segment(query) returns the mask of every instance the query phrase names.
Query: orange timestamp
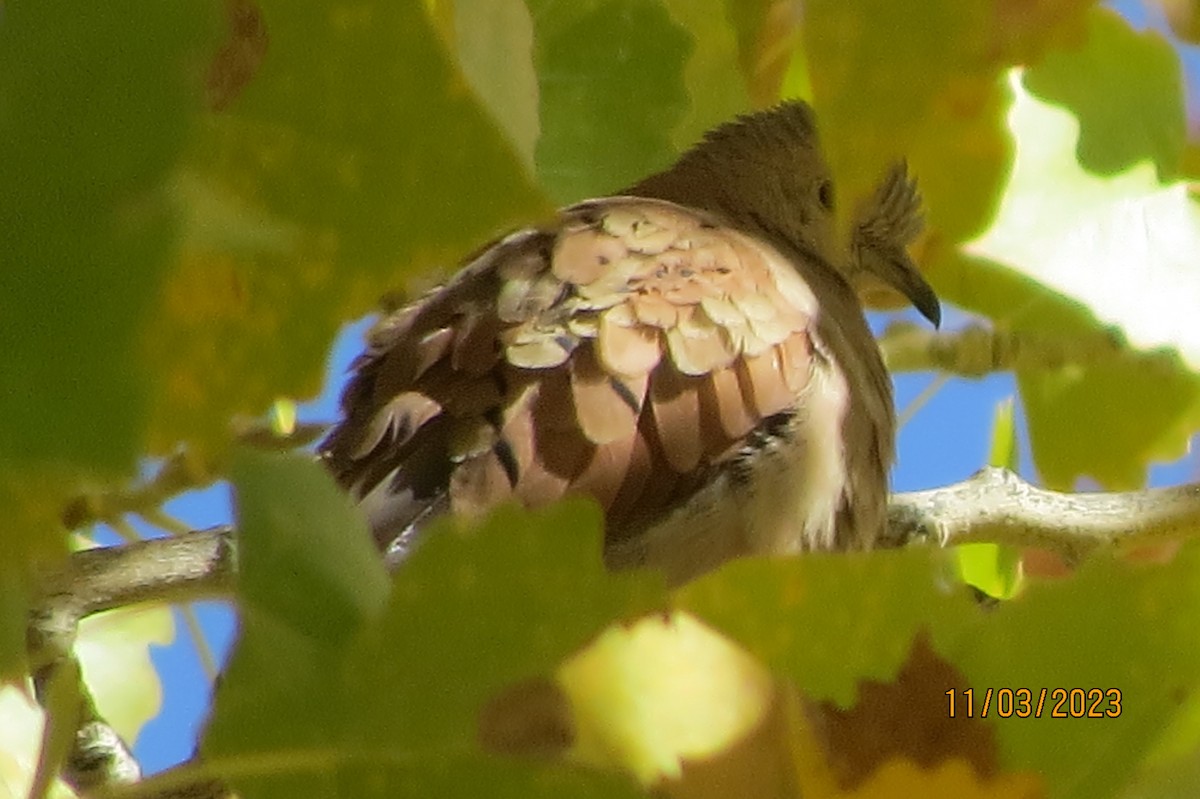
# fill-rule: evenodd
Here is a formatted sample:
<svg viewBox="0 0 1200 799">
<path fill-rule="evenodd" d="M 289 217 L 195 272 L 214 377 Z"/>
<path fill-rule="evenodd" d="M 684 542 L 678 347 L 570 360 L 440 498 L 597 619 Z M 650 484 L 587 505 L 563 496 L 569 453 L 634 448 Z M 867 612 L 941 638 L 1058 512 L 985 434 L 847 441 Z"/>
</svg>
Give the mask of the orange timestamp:
<svg viewBox="0 0 1200 799">
<path fill-rule="evenodd" d="M 948 700 L 948 714 L 950 718 L 987 718 L 990 714 L 1002 718 L 1117 718 L 1122 714 L 1122 689 L 1044 688 L 1039 689 L 1019 688 L 990 688 L 982 689 L 948 689 L 945 694 Z"/>
</svg>

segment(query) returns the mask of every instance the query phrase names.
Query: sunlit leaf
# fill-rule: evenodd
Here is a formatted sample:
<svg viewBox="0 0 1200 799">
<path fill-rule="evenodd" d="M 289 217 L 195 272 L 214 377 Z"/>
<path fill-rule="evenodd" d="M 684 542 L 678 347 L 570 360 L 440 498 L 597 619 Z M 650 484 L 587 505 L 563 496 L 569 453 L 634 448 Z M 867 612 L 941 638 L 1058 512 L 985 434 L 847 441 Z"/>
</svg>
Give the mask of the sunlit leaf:
<svg viewBox="0 0 1200 799">
<path fill-rule="evenodd" d="M 0 726 L 0 799 L 26 799 L 37 763 L 44 713 L 30 696 L 13 686 L 0 687 L 0 718 L 5 721 Z M 60 781 L 55 781 L 49 794 L 52 799 L 68 799 L 77 795 Z"/>
<path fill-rule="evenodd" d="M 597 641 L 559 668 L 558 676 L 573 705 L 578 729 L 574 755 L 589 762 L 631 771 L 645 784 L 680 778 L 685 760 L 705 760 L 735 743 L 763 720 L 775 693 L 771 675 L 749 655 L 687 614 L 676 614 L 669 617 L 649 617 L 628 628 L 611 627 Z"/>
<path fill-rule="evenodd" d="M 1134 347 L 1175 349 L 1190 369 L 1164 353 L 1133 354 L 1103 362 L 1025 370 L 1019 373 L 1036 463 L 1047 484 L 1069 488 L 1079 474 L 1091 475 L 1110 488 L 1130 488 L 1142 484 L 1148 462 L 1180 456 L 1196 423 L 1200 386 L 1194 371 L 1200 360 L 1200 343 L 1192 309 L 1200 300 L 1200 282 L 1187 254 L 1200 243 L 1200 217 L 1184 183 L 1161 184 L 1147 161 L 1109 178 L 1086 173 L 1074 159 L 1079 127 L 1073 116 L 1035 99 L 1013 78 L 1014 103 L 1008 119 L 1019 144 L 1016 164 L 995 224 L 967 249 L 1007 265 L 1076 302 L 1040 296 L 1028 283 L 1008 298 L 998 290 L 974 295 L 1008 325 L 1063 335 L 1097 336 L 1101 324 L 1115 327 Z M 981 287 L 1001 288 L 1000 282 L 980 271 Z M 1129 385 L 1141 385 L 1147 390 L 1130 393 Z"/>
<path fill-rule="evenodd" d="M 1189 255 L 1200 247 L 1200 215 L 1184 183 L 1159 183 L 1154 165 L 1145 161 L 1108 178 L 1083 170 L 1074 157 L 1080 126 L 1073 116 L 1030 95 L 1016 75 L 1010 84 L 1015 97 L 1008 119 L 1019 146 L 1011 177 L 994 225 L 967 249 L 1023 272 L 1089 307 L 1100 321 L 1118 327 L 1133 345 L 1141 348 L 1168 347 L 1178 349 L 1191 366 L 1200 367 L 1200 331 L 1194 323 L 1194 309 L 1200 301 L 1200 274 Z"/>
<path fill-rule="evenodd" d="M 149 606 L 114 611 L 87 618 L 81 624 L 75 647 L 86 683 L 102 716 L 126 741 L 135 741 L 141 728 L 159 713 L 162 701 L 161 682 L 150 656 L 150 645 L 166 646 L 174 640 L 175 626 L 170 608 L 166 606 Z"/>
</svg>

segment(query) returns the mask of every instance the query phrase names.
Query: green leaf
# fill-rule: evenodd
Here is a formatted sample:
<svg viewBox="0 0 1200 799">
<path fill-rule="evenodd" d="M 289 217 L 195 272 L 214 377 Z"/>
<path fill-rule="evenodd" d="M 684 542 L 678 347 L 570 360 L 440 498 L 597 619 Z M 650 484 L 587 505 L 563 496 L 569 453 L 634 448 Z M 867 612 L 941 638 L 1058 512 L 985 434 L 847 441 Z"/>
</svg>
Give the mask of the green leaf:
<svg viewBox="0 0 1200 799">
<path fill-rule="evenodd" d="M 1150 462 L 1175 460 L 1188 452 L 1190 436 L 1200 422 L 1200 377 L 1179 363 L 1177 358 L 1159 353 L 1145 353 L 1084 367 L 1068 365 L 1054 369 L 1019 369 L 1018 382 L 1027 419 L 1035 464 L 1045 484 L 1064 491 L 1073 487 L 1080 475 L 1089 475 L 1109 490 L 1130 490 L 1144 486 Z M 1143 391 L 1130 392 L 1130 386 L 1143 386 Z"/>
<path fill-rule="evenodd" d="M 84 717 L 84 697 L 81 692 L 81 675 L 78 661 L 73 658 L 66 658 L 59 663 L 50 678 L 43 697 L 46 713 L 46 720 L 42 730 L 41 743 L 36 770 L 28 795 L 29 799 L 44 799 L 50 794 L 56 775 L 58 775 L 75 745 L 77 732 Z"/>
<path fill-rule="evenodd" d="M 686 98 L 690 101 L 688 110 L 674 131 L 672 146 L 674 150 L 681 151 L 695 144 L 707 130 L 749 109 L 750 100 L 744 80 L 735 79 L 740 70 L 738 40 L 726 19 L 727 0 L 662 0 L 673 20 L 686 31 L 694 43 L 683 71 Z"/>
<path fill-rule="evenodd" d="M 727 27 L 736 39 L 738 64 L 745 85 L 745 89 L 754 106 L 762 108 L 779 100 L 787 71 L 798 61 L 797 54 L 798 27 L 802 16 L 793 9 L 770 0 L 722 0 L 723 12 Z M 703 95 L 707 91 L 702 88 L 697 93 Z M 710 18 L 716 18 L 718 13 L 710 13 Z"/>
<path fill-rule="evenodd" d="M 1024 87 L 1044 101 L 1067 108 L 1079 120 L 1079 137 L 1076 152 L 1080 166 L 1091 173 L 1110 174 L 1124 171 L 1148 159 L 1156 165 L 1159 177 L 1165 180 L 1175 176 L 1187 137 L 1180 58 L 1173 48 L 1157 31 L 1136 31 L 1112 9 L 1096 8 L 1088 15 L 1086 35 L 1080 46 L 1054 51 L 1025 72 Z"/>
<path fill-rule="evenodd" d="M 1020 578 L 1021 555 L 1019 551 L 1010 546 L 990 543 L 972 543 L 961 545 L 955 548 L 959 574 L 963 581 L 978 588 L 987 595 L 1000 599 L 1008 599 L 1016 593 L 1021 582 Z"/>
<path fill-rule="evenodd" d="M 467 743 L 472 735 L 472 719 L 483 701 L 497 688 L 520 678 L 551 673 L 560 661 L 614 619 L 628 618 L 663 601 L 659 577 L 634 574 L 608 575 L 601 566 L 600 515 L 594 504 L 576 499 L 533 513 L 502 507 L 475 531 L 456 531 L 451 522 L 436 525 L 409 564 L 397 574 L 389 607 L 380 624 L 363 637 L 348 659 L 355 686 L 365 691 L 360 700 L 377 710 L 362 718 L 361 733 L 367 741 L 383 738 L 414 746 L 444 741 Z M 375 696 L 378 684 L 390 686 L 383 696 Z"/>
<path fill-rule="evenodd" d="M 667 165 L 673 155 L 672 134 L 686 111 L 688 100 L 684 86 L 683 67 L 693 45 L 690 36 L 674 22 L 658 0 L 592 0 L 576 3 L 557 3 L 546 0 L 526 0 L 534 21 L 535 61 L 540 91 L 541 133 L 535 153 L 539 180 L 556 202 L 565 203 L 615 191 Z"/>
<path fill-rule="evenodd" d="M 683 588 L 679 604 L 728 635 L 772 667 L 794 679 L 800 690 L 817 699 L 830 699 L 844 707 L 853 703 L 860 680 L 889 681 L 907 657 L 916 631 L 940 621 L 940 627 L 958 629 L 976 623 L 979 614 L 965 590 L 952 576 L 952 563 L 943 552 L 919 549 L 865 553 L 811 554 L 789 559 L 749 560 L 736 562 Z"/>
<path fill-rule="evenodd" d="M 392 763 L 379 767 L 352 769 L 342 778 L 337 796 L 376 797 L 412 796 L 460 797 L 466 799 L 482 796 L 504 799 L 555 799 L 559 797 L 586 799 L 644 799 L 646 794 L 627 778 L 588 771 L 582 768 L 553 763 L 542 764 L 504 760 L 489 756 L 446 753 L 434 767 L 413 768 L 402 758 L 394 758 Z"/>
<path fill-rule="evenodd" d="M 45 714 L 32 697 L 24 690 L 15 686 L 0 686 L 0 718 L 4 719 L 4 724 L 0 724 L 0 799 L 27 799 L 40 754 L 41 733 L 45 720 Z M 55 780 L 48 795 L 56 799 L 73 799 L 77 796 L 59 780 Z"/>
<path fill-rule="evenodd" d="M 244 796 L 336 796 L 336 770 L 342 761 L 366 760 L 362 753 L 337 746 L 345 707 L 342 683 L 337 679 L 343 653 L 272 614 L 251 604 L 241 610 L 237 643 L 217 689 L 210 717 L 199 749 L 215 771 L 236 785 Z M 373 750 L 384 749 L 383 741 Z"/>
<path fill-rule="evenodd" d="M 989 466 L 1005 468 L 1014 472 L 1019 469 L 1020 455 L 1016 426 L 1014 402 L 1011 396 L 997 404 L 996 408 L 988 459 Z"/>
<path fill-rule="evenodd" d="M 558 663 L 614 619 L 624 619 L 663 603 L 661 581 L 640 575 L 610 576 L 600 566 L 600 515 L 592 504 L 576 500 L 533 514 L 506 507 L 469 530 L 448 521 L 436 524 L 395 577 L 390 599 L 382 614 L 339 651 L 327 647 L 322 640 L 251 605 L 230 667 L 219 691 L 203 752 L 213 771 L 227 776 L 246 796 L 325 795 L 563 795 L 630 796 L 625 783 L 562 767 L 506 764 L 480 750 L 476 740 L 479 711 L 495 693 L 518 679 L 552 674 Z M 288 680 L 279 680 L 280 663 L 287 664 Z"/>
<path fill-rule="evenodd" d="M 524 0 L 456 0 L 453 4 L 455 39 L 459 66 L 480 100 L 486 107 L 520 157 L 526 171 L 532 175 L 534 168 L 534 151 L 540 128 L 538 113 L 538 83 L 533 64 L 533 24 Z"/>
<path fill-rule="evenodd" d="M 1078 165 L 1074 156 L 1080 129 L 1075 117 L 1032 96 L 1015 76 L 1012 85 L 1015 98 L 1008 118 L 1018 145 L 1018 155 L 995 222 L 983 236 L 966 246 L 968 251 L 1007 265 L 1084 304 L 1101 322 L 1118 326 L 1134 346 L 1147 349 L 1163 346 L 1176 347 L 1190 364 L 1200 367 L 1200 333 L 1195 332 L 1193 309 L 1200 300 L 1200 280 L 1186 255 L 1200 245 L 1200 217 L 1185 183 L 1159 183 L 1152 164 L 1144 161 L 1119 174 L 1101 178 Z"/>
<path fill-rule="evenodd" d="M 240 53 L 252 53 L 245 82 L 210 100 L 217 105 L 180 167 L 173 192 L 187 213 L 180 252 L 158 296 L 158 312 L 143 333 L 141 368 L 156 377 L 149 445 L 155 452 L 169 451 L 183 438 L 202 451 L 225 451 L 230 417 L 240 414 L 258 416 L 278 396 L 304 397 L 317 392 L 327 347 L 340 325 L 374 307 L 385 292 L 410 289 L 412 280 L 435 267 L 448 271 L 481 243 L 545 212 L 546 204 L 505 135 L 497 129 L 417 2 L 334 2 L 318 9 L 279 0 L 236 4 L 227 47 L 214 55 L 213 70 Z"/>
<path fill-rule="evenodd" d="M 1052 489 L 1071 490 L 1080 476 L 1089 475 L 1107 489 L 1133 489 L 1144 486 L 1149 462 L 1174 460 L 1186 454 L 1190 435 L 1200 420 L 1200 380 L 1171 352 L 1126 350 L 1113 357 L 1114 336 L 1077 302 L 1047 288 L 1029 276 L 980 258 L 944 252 L 935 271 L 962 275 L 954 291 L 956 304 L 992 318 L 1004 329 L 1040 336 L 1059 343 L 1077 342 L 1083 351 L 1101 350 L 1101 361 L 1086 363 L 1040 363 L 1031 359 L 1015 369 L 1034 462 L 1041 480 Z M 1146 391 L 1130 391 L 1131 386 L 1146 386 Z"/>
<path fill-rule="evenodd" d="M 981 0 L 935 0 L 916 5 L 885 0 L 817 0 L 804 5 L 803 48 L 825 148 L 838 183 L 842 212 L 847 216 L 855 211 L 856 200 L 867 197 L 892 163 L 905 157 L 922 188 L 928 224 L 952 242 L 981 229 L 992 214 L 994 200 L 1005 172 L 1010 149 L 1002 125 L 1004 90 L 999 78 L 1009 53 L 997 46 L 1006 33 L 992 3 Z"/>
<path fill-rule="evenodd" d="M 1154 747 L 1141 761 L 1137 774 L 1123 795 L 1133 799 L 1137 797 L 1154 797 L 1158 799 L 1172 799 L 1190 796 L 1200 784 L 1200 761 L 1195 757 L 1200 745 L 1200 701 L 1193 695 L 1188 697 L 1168 727 L 1158 739 Z"/>
<path fill-rule="evenodd" d="M 1179 712 L 1181 697 L 1192 695 L 1200 684 L 1200 635 L 1192 621 L 1200 605 L 1200 547 L 1189 543 L 1169 565 L 1148 568 L 1097 556 L 1069 579 L 1029 585 L 1019 598 L 1003 603 L 988 615 L 986 624 L 943 649 L 979 693 L 991 686 L 1048 690 L 1043 718 L 992 718 L 1007 768 L 1037 771 L 1045 776 L 1052 796 L 1107 797 L 1128 780 L 1139 762 Z M 1119 718 L 1051 718 L 1052 701 L 1048 692 L 1057 689 L 1119 689 L 1122 700 Z"/>
<path fill-rule="evenodd" d="M 194 67 L 215 40 L 214 3 L 194 0 L 150 6 L 124 0 L 83 7 L 61 0 L 42 2 L 4 4 L 0 32 L 0 183 L 4 188 L 0 219 L 5 241 L 0 251 L 0 432 L 0 504 L 9 509 L 1 562 L 20 562 L 27 552 L 65 554 L 66 538 L 58 520 L 63 503 L 83 481 L 127 476 L 141 450 L 153 375 L 137 367 L 141 332 L 168 267 L 180 219 L 167 191 L 170 173 L 195 129 L 199 83 Z"/>
<path fill-rule="evenodd" d="M 651 614 L 631 624 L 610 626 L 598 639 L 558 669 L 558 683 L 569 697 L 575 721 L 574 759 L 594 765 L 619 769 L 634 774 L 644 786 L 679 780 L 690 762 L 703 762 L 743 744 L 746 736 L 759 726 L 778 697 L 774 675 L 740 647 L 685 613 Z"/>
<path fill-rule="evenodd" d="M 276 435 L 282 437 L 290 435 L 295 429 L 296 421 L 296 406 L 294 402 L 285 398 L 281 398 L 272 403 L 268 413 L 268 421 L 271 432 Z"/>
<path fill-rule="evenodd" d="M 1027 586 L 1021 595 L 989 611 L 974 606 L 947 573 L 944 553 L 924 549 L 832 556 L 806 556 L 790 561 L 750 561 L 734 564 L 683 589 L 680 603 L 735 639 L 814 698 L 851 706 L 860 680 L 893 681 L 919 629 L 928 629 L 936 651 L 962 673 L 976 693 L 976 711 L 987 688 L 1047 689 L 1120 689 L 1123 703 L 1119 718 L 1051 719 L 1049 698 L 1041 718 L 1000 718 L 993 703 L 988 720 L 999 740 L 1002 770 L 1042 773 L 1056 796 L 1107 796 L 1122 785 L 1200 682 L 1200 635 L 1190 621 L 1200 604 L 1200 546 L 1190 545 L 1167 567 L 1142 567 L 1098 557 L 1069 579 Z"/>
<path fill-rule="evenodd" d="M 28 623 L 29 603 L 29 590 L 24 575 L 14 568 L 8 568 L 0 563 L 0 686 L 22 673 L 27 666 L 26 659 L 26 632 Z"/>
<path fill-rule="evenodd" d="M 6 390 L 0 394 L 0 465 L 62 460 L 81 470 L 118 474 L 130 469 L 139 450 L 150 376 L 129 367 L 136 359 L 139 331 L 168 265 L 179 218 L 166 193 L 167 179 L 194 128 L 197 81 L 191 65 L 215 39 L 213 3 L 192 1 L 149 6 L 125 0 L 83 7 L 61 0 L 6 4 L 0 33 L 0 149 L 9 155 L 0 161 L 0 185 L 5 186 L 0 221 L 6 240 L 0 256 L 0 341 Z"/>
<path fill-rule="evenodd" d="M 238 532 L 238 593 L 244 603 L 269 613 L 307 638 L 335 645 L 345 641 L 361 624 L 377 615 L 387 598 L 387 575 L 362 518 L 349 499 L 320 465 L 307 455 L 264 453 L 242 449 L 235 457 L 231 473 Z"/>
<path fill-rule="evenodd" d="M 1007 599 L 1016 592 L 1020 583 L 1021 552 L 1012 546 L 990 543 L 974 543 L 957 546 L 955 550 L 960 575 L 963 581 L 976 587 L 992 597 Z M 1006 468 L 1015 472 L 1019 467 L 1019 450 L 1013 401 L 1010 397 L 997 405 L 989 455 L 989 465 Z"/>
</svg>

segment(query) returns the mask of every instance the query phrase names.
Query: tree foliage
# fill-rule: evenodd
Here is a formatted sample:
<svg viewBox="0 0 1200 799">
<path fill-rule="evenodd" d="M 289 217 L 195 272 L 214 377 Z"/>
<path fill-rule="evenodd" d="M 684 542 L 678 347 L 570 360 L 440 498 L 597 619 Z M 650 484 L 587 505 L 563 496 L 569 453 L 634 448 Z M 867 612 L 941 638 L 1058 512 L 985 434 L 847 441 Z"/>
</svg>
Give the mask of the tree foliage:
<svg viewBox="0 0 1200 799">
<path fill-rule="evenodd" d="M 241 543 L 237 588 L 241 632 L 200 745 L 202 774 L 224 778 L 246 796 L 406 795 L 619 796 L 807 795 L 1132 796 L 1194 793 L 1200 744 L 1200 548 L 1188 544 L 1164 564 L 1095 557 L 1062 581 L 1020 580 L 1013 552 L 976 550 L 967 557 L 935 548 L 736 563 L 673 593 L 652 575 L 603 573 L 598 512 L 582 501 L 530 513 L 505 508 L 475 528 L 448 521 L 393 579 L 386 576 L 349 504 L 306 457 L 247 451 L 235 433 L 281 398 L 313 395 L 338 326 L 434 282 L 483 241 L 569 201 L 613 191 L 665 163 L 712 124 L 782 97 L 805 96 L 816 108 L 846 215 L 893 160 L 906 158 L 926 197 L 926 230 L 913 252 L 943 299 L 1001 330 L 1115 344 L 1111 358 L 1022 359 L 1016 370 L 1034 467 L 1048 487 L 1140 488 L 1151 463 L 1180 456 L 1200 423 L 1200 216 L 1188 182 L 1200 175 L 1200 152 L 1185 123 L 1184 41 L 1135 29 L 1113 10 L 1088 0 L 814 0 L 801 4 L 768 0 L 450 0 L 301 4 L 271 0 L 76 3 L 12 0 L 0 7 L 0 352 L 0 507 L 7 509 L 0 558 L 0 676 L 22 678 L 26 609 L 41 569 L 67 554 L 70 528 L 148 511 L 127 488 L 149 463 L 186 451 L 175 487 L 230 479 Z M 35 767 L 37 715 L 12 687 L 0 696 L 0 794 L 22 795 Z M 86 634 L 85 678 L 122 733 L 134 736 L 159 688 L 146 676 L 132 699 L 111 699 L 102 672 L 125 660 L 116 642 Z M 999 416 L 993 460 L 1012 462 L 1012 409 Z M 1008 597 L 996 607 L 975 601 L 963 578 Z M 140 640 L 162 635 L 164 617 L 142 615 Z M 1023 718 L 1022 688 L 1041 717 Z"/>
</svg>

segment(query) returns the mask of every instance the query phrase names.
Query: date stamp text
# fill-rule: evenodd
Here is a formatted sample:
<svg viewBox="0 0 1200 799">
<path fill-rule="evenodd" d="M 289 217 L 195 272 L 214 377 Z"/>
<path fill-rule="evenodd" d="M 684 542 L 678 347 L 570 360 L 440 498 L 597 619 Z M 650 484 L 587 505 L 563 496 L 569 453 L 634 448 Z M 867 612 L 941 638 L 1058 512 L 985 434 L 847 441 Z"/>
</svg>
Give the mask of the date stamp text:
<svg viewBox="0 0 1200 799">
<path fill-rule="evenodd" d="M 1002 718 L 1117 718 L 1122 714 L 1122 689 L 1080 688 L 1007 688 L 953 689 L 944 692 L 948 702 L 948 714 L 950 718 L 987 718 L 991 715 Z"/>
</svg>

